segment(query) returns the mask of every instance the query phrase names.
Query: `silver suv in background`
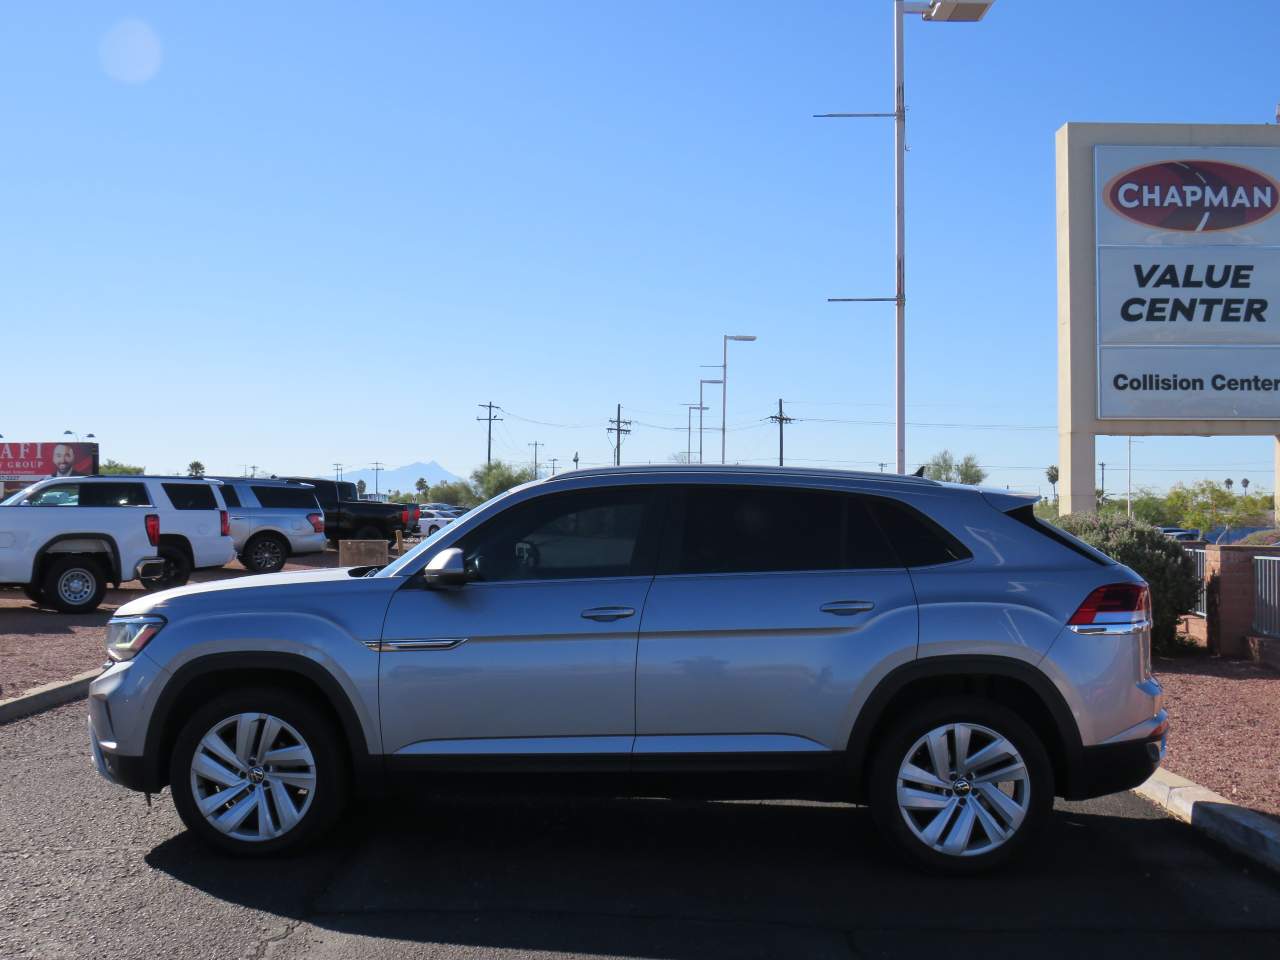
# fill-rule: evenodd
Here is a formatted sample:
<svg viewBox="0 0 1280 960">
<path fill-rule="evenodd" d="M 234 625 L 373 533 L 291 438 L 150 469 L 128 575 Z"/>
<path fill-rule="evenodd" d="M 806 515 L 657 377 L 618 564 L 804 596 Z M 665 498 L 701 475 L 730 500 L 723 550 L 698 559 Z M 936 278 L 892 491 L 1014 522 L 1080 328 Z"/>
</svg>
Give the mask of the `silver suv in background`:
<svg viewBox="0 0 1280 960">
<path fill-rule="evenodd" d="M 107 627 L 108 669 L 90 685 L 91 750 L 103 776 L 139 791 L 171 787 L 176 808 L 193 833 L 228 852 L 262 855 L 295 846 L 333 824 L 351 790 L 376 791 L 390 778 L 424 772 L 436 790 L 460 774 L 518 792 L 522 777 L 544 773 L 568 791 L 585 783 L 629 796 L 767 797 L 869 803 L 882 834 L 919 865 L 960 874 L 996 865 L 1025 848 L 1051 811 L 1054 796 L 1082 799 L 1132 787 L 1147 778 L 1162 758 L 1168 722 L 1150 660 L 1149 588 L 1134 572 L 1033 516 L 1035 498 L 888 475 L 776 468 L 630 467 L 560 474 L 501 494 L 381 569 L 324 570 L 189 587 L 126 604 Z"/>
<path fill-rule="evenodd" d="M 231 533 L 238 559 L 250 571 L 264 573 L 280 571 L 290 556 L 322 552 L 326 546 L 324 515 L 318 503 L 314 486 L 300 482 L 265 478 L 219 477 L 229 512 Z"/>
</svg>

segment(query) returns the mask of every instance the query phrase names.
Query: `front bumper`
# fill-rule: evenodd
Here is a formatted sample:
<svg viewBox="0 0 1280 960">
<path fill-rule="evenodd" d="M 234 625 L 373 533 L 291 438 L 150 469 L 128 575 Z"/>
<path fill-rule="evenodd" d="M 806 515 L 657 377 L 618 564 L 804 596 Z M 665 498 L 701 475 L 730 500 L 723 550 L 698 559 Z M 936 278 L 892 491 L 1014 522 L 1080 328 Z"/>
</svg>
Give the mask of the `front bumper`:
<svg viewBox="0 0 1280 960">
<path fill-rule="evenodd" d="M 1161 709 L 1154 719 L 1154 727 L 1140 738 L 1091 746 L 1083 748 L 1066 798 L 1076 800 L 1088 799 L 1129 789 L 1143 783 L 1158 767 L 1166 752 L 1169 723 L 1167 712 Z"/>
<path fill-rule="evenodd" d="M 143 652 L 131 660 L 113 664 L 90 684 L 88 700 L 88 728 L 95 767 L 106 780 L 134 790 L 156 792 L 159 785 L 151 783 L 144 760 L 146 731 L 153 703 L 155 684 L 164 671 L 147 658 Z"/>
</svg>

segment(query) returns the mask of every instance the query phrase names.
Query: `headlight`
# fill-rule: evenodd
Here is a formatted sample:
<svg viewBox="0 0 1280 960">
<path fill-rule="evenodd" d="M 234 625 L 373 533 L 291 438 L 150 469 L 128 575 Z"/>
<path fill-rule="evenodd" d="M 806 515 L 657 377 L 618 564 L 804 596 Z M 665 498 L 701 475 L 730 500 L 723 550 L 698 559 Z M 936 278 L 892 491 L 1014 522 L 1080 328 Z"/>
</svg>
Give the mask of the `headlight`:
<svg viewBox="0 0 1280 960">
<path fill-rule="evenodd" d="M 163 617 L 150 615 L 113 618 L 107 623 L 106 645 L 108 657 L 116 661 L 123 661 L 131 659 L 159 632 L 166 622 Z"/>
</svg>

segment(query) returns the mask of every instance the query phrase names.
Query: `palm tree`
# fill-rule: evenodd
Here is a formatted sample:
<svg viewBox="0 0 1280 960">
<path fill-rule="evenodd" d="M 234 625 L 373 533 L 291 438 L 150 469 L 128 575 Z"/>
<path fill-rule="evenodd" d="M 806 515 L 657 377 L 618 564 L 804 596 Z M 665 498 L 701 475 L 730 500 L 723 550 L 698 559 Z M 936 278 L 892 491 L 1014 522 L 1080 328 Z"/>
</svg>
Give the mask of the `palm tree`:
<svg viewBox="0 0 1280 960">
<path fill-rule="evenodd" d="M 1231 478 L 1227 478 L 1224 482 L 1225 487 L 1229 491 L 1233 488 L 1233 481 Z"/>
<path fill-rule="evenodd" d="M 1057 465 L 1051 465 L 1045 470 L 1045 475 L 1053 490 L 1053 499 L 1057 501 L 1056 485 L 1059 480 L 1059 470 Z"/>
</svg>

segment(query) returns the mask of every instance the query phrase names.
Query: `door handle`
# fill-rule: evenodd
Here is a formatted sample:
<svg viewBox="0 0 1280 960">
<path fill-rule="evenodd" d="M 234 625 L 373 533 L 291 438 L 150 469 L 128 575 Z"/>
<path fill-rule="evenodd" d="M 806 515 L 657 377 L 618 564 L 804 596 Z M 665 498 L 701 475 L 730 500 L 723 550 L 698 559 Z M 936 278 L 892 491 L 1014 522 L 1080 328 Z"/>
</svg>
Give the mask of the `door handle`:
<svg viewBox="0 0 1280 960">
<path fill-rule="evenodd" d="M 585 610 L 580 614 L 583 618 L 601 622 L 612 622 L 634 616 L 635 612 L 634 608 L 622 606 L 605 606 Z"/>
<path fill-rule="evenodd" d="M 874 608 L 874 602 L 863 600 L 844 600 L 842 601 L 835 601 L 824 604 L 819 608 L 821 612 L 828 613 L 839 616 L 850 616 L 858 613 L 867 612 Z"/>
</svg>

